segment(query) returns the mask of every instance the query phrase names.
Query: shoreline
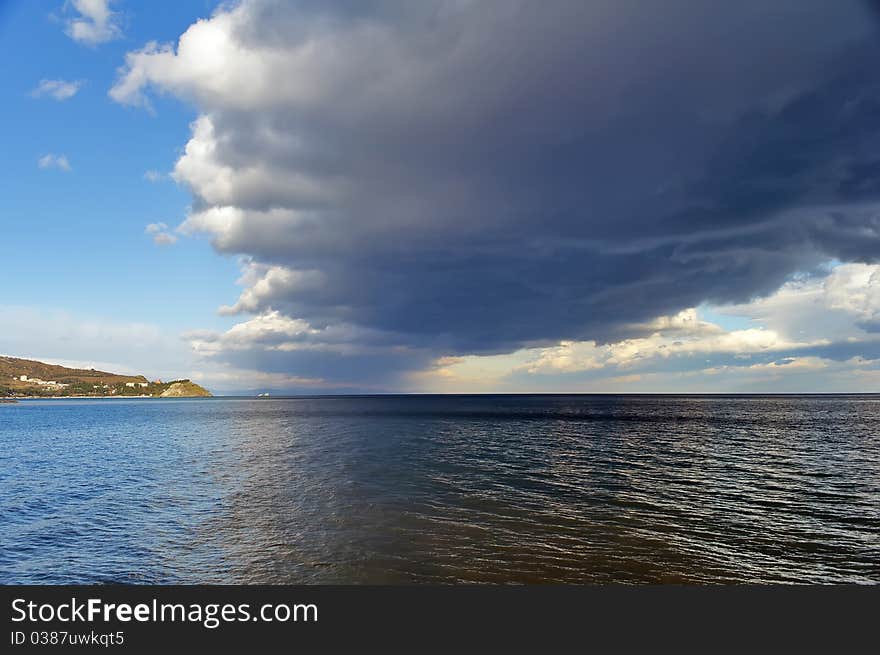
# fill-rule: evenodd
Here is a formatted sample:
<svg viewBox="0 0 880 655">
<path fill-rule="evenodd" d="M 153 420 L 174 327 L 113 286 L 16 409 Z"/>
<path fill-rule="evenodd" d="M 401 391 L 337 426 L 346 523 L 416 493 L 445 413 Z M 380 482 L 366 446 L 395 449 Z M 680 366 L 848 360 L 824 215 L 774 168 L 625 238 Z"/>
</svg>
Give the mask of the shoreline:
<svg viewBox="0 0 880 655">
<path fill-rule="evenodd" d="M 165 400 L 180 398 L 207 398 L 213 396 L 155 396 L 145 395 L 127 396 L 116 395 L 112 396 L 17 396 L 12 399 L 16 401 L 25 400 L 48 400 L 71 399 L 108 400 L 142 399 Z"/>
</svg>

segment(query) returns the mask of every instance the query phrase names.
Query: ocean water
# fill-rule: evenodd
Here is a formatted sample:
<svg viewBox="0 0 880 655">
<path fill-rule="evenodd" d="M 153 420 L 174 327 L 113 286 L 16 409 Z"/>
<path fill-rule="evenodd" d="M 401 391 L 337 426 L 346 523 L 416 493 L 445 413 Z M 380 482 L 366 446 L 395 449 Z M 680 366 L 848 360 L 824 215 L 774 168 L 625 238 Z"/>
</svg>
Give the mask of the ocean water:
<svg viewBox="0 0 880 655">
<path fill-rule="evenodd" d="M 348 397 L 346 398 L 32 401 L 0 406 L 0 583 L 880 583 L 880 396 L 669 397 L 605 396 Z"/>
</svg>

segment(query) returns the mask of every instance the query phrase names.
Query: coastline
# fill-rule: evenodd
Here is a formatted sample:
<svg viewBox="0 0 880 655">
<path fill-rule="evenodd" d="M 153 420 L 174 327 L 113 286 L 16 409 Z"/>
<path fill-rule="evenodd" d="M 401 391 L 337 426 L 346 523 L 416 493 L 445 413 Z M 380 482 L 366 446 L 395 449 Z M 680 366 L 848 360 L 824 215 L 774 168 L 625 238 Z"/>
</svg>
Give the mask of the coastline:
<svg viewBox="0 0 880 655">
<path fill-rule="evenodd" d="M 209 398 L 214 396 L 163 396 L 138 395 L 126 396 L 115 395 L 111 396 L 18 396 L 14 398 L 15 401 L 26 400 L 48 400 L 73 399 L 110 400 L 142 399 L 163 400 L 187 398 Z"/>
</svg>

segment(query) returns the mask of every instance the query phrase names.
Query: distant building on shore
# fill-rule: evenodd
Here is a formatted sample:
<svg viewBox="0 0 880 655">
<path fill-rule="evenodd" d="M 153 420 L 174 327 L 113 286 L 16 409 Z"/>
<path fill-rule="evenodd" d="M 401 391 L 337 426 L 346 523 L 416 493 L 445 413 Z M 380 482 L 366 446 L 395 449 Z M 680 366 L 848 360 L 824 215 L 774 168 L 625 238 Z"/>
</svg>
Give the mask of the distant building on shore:
<svg viewBox="0 0 880 655">
<path fill-rule="evenodd" d="M 30 378 L 26 375 L 22 375 L 18 376 L 13 376 L 13 379 L 28 383 L 46 387 L 51 387 L 55 389 L 62 389 L 67 387 L 70 385 L 59 383 L 56 381 L 47 381 L 37 378 Z"/>
</svg>

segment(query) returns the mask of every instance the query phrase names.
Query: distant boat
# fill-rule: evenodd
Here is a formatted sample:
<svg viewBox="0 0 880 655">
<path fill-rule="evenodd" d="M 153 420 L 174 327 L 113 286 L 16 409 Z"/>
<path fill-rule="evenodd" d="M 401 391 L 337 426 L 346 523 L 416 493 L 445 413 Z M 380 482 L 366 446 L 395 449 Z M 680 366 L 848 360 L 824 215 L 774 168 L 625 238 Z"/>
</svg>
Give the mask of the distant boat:
<svg viewBox="0 0 880 655">
<path fill-rule="evenodd" d="M 267 392 L 265 393 L 261 393 L 256 396 L 259 398 L 267 398 L 271 395 Z"/>
</svg>

